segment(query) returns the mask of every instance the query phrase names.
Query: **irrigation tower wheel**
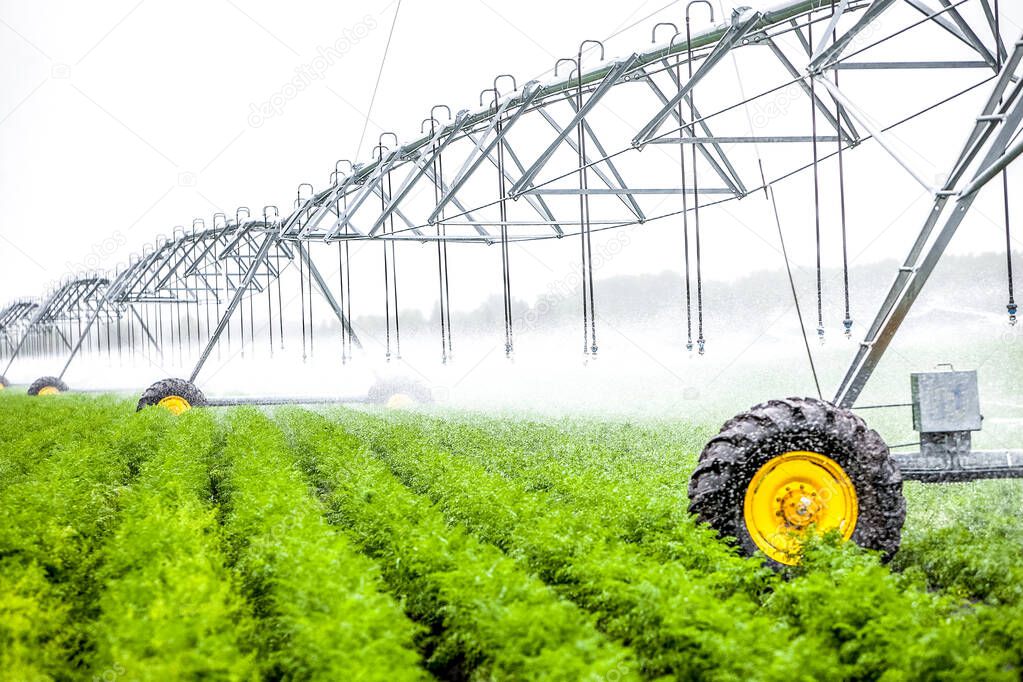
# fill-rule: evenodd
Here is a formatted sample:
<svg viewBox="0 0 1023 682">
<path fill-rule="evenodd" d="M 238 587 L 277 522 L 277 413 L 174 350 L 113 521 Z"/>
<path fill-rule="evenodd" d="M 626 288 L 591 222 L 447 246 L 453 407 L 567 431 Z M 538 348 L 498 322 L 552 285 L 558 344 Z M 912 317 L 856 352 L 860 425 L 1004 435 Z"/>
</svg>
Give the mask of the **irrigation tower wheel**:
<svg viewBox="0 0 1023 682">
<path fill-rule="evenodd" d="M 430 389 L 420 381 L 404 377 L 384 379 L 377 380 L 370 388 L 367 395 L 367 402 L 382 405 L 394 409 L 400 409 L 420 404 L 431 403 L 433 399 Z"/>
<path fill-rule="evenodd" d="M 34 381 L 27 390 L 28 395 L 39 396 L 52 395 L 65 392 L 69 390 L 68 385 L 58 377 L 48 376 L 44 376 Z"/>
<path fill-rule="evenodd" d="M 194 407 L 204 406 L 207 402 L 204 395 L 192 382 L 178 378 L 168 378 L 152 384 L 140 397 L 137 407 L 137 412 L 148 406 L 156 406 L 166 409 L 177 416 Z"/>
<path fill-rule="evenodd" d="M 9 385 L 9 383 L 5 376 L 1 375 L 0 376 L 0 390 L 2 390 L 6 389 Z"/>
<path fill-rule="evenodd" d="M 898 550 L 905 511 L 901 476 L 883 439 L 852 412 L 810 397 L 763 402 L 729 420 L 703 450 L 689 484 L 690 511 L 724 536 L 735 538 L 745 555 L 761 551 L 774 566 L 798 564 L 800 539 L 811 531 L 834 531 L 866 548 L 881 551 L 887 561 Z"/>
</svg>

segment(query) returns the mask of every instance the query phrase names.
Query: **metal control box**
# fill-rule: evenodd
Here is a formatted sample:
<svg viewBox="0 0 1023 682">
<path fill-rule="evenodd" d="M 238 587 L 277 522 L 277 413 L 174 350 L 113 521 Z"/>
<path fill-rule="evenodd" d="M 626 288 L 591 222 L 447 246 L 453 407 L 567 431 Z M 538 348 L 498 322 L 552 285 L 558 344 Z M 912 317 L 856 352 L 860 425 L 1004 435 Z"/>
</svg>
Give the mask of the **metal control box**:
<svg viewBox="0 0 1023 682">
<path fill-rule="evenodd" d="M 982 417 L 980 411 L 977 375 L 976 371 L 940 371 L 911 374 L 911 387 L 914 428 L 921 433 L 976 431 L 981 430 Z"/>
</svg>

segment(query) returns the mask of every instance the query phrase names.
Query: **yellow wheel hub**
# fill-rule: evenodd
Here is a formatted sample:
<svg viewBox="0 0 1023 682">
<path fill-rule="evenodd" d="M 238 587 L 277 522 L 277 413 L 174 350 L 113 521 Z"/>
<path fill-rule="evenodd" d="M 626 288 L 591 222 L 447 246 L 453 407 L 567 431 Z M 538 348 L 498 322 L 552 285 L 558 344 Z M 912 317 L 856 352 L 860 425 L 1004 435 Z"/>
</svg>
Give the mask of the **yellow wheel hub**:
<svg viewBox="0 0 1023 682">
<path fill-rule="evenodd" d="M 411 407 L 414 403 L 413 399 L 408 395 L 404 393 L 397 393 L 390 396 L 385 405 L 388 409 L 401 409 Z"/>
<path fill-rule="evenodd" d="M 56 387 L 52 386 L 44 386 L 38 390 L 37 395 L 41 396 L 48 395 L 52 395 L 59 394 L 60 390 Z"/>
<path fill-rule="evenodd" d="M 166 409 L 175 415 L 179 415 L 190 409 L 191 409 L 191 404 L 185 399 L 179 396 L 173 395 L 162 398 L 157 404 L 158 406 Z"/>
<path fill-rule="evenodd" d="M 783 564 L 792 565 L 797 564 L 801 538 L 813 525 L 819 533 L 837 529 L 845 540 L 850 538 L 856 526 L 858 503 L 854 485 L 842 467 L 832 459 L 819 453 L 804 451 L 792 451 L 772 458 L 757 471 L 747 488 L 744 504 L 744 517 L 747 529 L 756 546 L 773 560 Z"/>
</svg>

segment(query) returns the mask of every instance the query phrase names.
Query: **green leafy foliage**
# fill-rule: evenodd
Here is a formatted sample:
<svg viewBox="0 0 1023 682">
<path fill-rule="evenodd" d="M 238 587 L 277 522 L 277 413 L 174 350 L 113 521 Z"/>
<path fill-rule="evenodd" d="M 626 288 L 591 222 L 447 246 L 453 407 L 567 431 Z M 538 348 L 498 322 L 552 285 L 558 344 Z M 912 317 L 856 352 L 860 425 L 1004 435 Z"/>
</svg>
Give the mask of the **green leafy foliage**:
<svg viewBox="0 0 1023 682">
<path fill-rule="evenodd" d="M 94 675 L 101 676 L 108 670 L 132 680 L 156 680 L 211 678 L 238 679 L 255 677 L 253 657 L 242 648 L 253 627 L 248 607 L 240 595 L 233 575 L 226 565 L 218 513 L 211 498 L 210 469 L 218 449 L 218 434 L 211 414 L 194 410 L 177 418 L 153 456 L 142 464 L 137 484 L 123 496 L 123 512 L 116 531 L 102 552 L 104 562 L 100 571 L 106 587 L 99 599 L 100 614 L 93 628 L 95 649 L 90 661 Z M 141 414 L 157 414 L 163 410 L 147 410 Z"/>
<path fill-rule="evenodd" d="M 1010 652 L 1015 669 L 1023 669 L 1023 522 L 1019 516 L 1023 506 L 1023 485 L 1018 481 L 991 480 L 966 484 L 960 483 L 926 485 L 911 484 L 907 492 L 911 501 L 902 546 L 893 563 L 897 569 L 920 574 L 931 589 L 966 599 L 973 603 L 984 626 L 983 636 L 993 647 Z"/>
<path fill-rule="evenodd" d="M 63 676 L 80 665 L 80 657 L 89 645 L 84 625 L 94 612 L 96 594 L 100 586 L 96 576 L 100 548 L 110 534 L 122 494 L 152 442 L 164 429 L 163 415 L 136 415 L 122 403 L 109 400 L 95 401 L 81 397 L 61 396 L 51 404 L 70 426 L 61 435 L 52 425 L 43 427 L 44 454 L 7 479 L 8 485 L 0 491 L 0 653 L 0 667 L 14 679 L 44 679 Z M 40 417 L 30 398 L 18 399 L 15 404 L 27 406 L 26 427 Z M 32 456 L 25 438 L 19 442 L 25 458 Z M 5 407 L 16 402 L 5 397 Z"/>
<path fill-rule="evenodd" d="M 600 615 L 603 629 L 635 647 L 647 673 L 694 677 L 778 678 L 793 675 L 870 679 L 885 673 L 915 679 L 939 676 L 1005 678 L 1018 674 L 1019 662 L 1008 651 L 1006 636 L 993 629 L 992 614 L 954 599 L 932 594 L 920 580 L 893 574 L 876 559 L 850 545 L 834 549 L 834 561 L 809 559 L 803 568 L 782 577 L 761 568 L 756 560 L 740 559 L 690 524 L 682 523 L 667 534 L 657 527 L 636 537 L 622 520 L 636 517 L 618 509 L 633 500 L 616 501 L 600 492 L 570 494 L 578 483 L 564 482 L 536 487 L 536 468 L 510 467 L 501 475 L 479 462 L 490 457 L 486 448 L 459 447 L 458 456 L 437 445 L 436 435 L 424 435 L 413 417 L 399 421 L 346 413 L 342 418 L 360 433 L 408 486 L 435 499 L 451 520 L 458 521 L 521 559 L 573 600 Z M 676 560 L 663 550 L 669 533 Z M 654 604 L 643 599 L 649 593 L 659 597 Z M 835 635 L 832 627 L 849 635 Z M 677 483 L 684 489 L 684 474 Z"/>
<path fill-rule="evenodd" d="M 91 439 L 101 435 L 108 438 L 114 435 L 122 422 L 130 413 L 123 402 L 106 398 L 92 399 L 71 395 L 49 396 L 42 400 L 36 397 L 13 393 L 9 390 L 0 391 L 0 442 L 2 449 L 0 460 L 0 490 L 30 475 L 57 447 L 66 446 L 82 439 Z"/>
<path fill-rule="evenodd" d="M 635 676 L 636 665 L 627 650 L 611 643 L 594 630 L 589 618 L 518 567 L 497 548 L 476 539 L 457 526 L 449 526 L 428 499 L 409 491 L 349 433 L 319 416 L 289 410 L 282 419 L 313 476 L 327 495 L 337 524 L 345 526 L 369 555 L 378 559 L 389 586 L 404 598 L 410 614 L 431 629 L 423 644 L 430 670 L 444 678 L 501 679 L 629 679 Z"/>
<path fill-rule="evenodd" d="M 501 547 L 569 599 L 597 615 L 600 628 L 636 649 L 645 674 L 708 678 L 750 677 L 775 664 L 784 671 L 790 659 L 762 634 L 776 630 L 778 641 L 795 638 L 782 624 L 757 612 L 757 603 L 742 591 L 724 595 L 715 587 L 718 576 L 691 571 L 679 563 L 644 555 L 618 536 L 613 508 L 573 506 L 541 491 L 533 491 L 521 483 L 486 471 L 483 467 L 439 449 L 419 437 L 414 427 L 377 422 L 371 417 L 347 413 L 339 419 L 356 426 L 404 483 L 435 500 L 451 521 L 464 524 L 477 535 Z M 744 574 L 754 581 L 763 581 L 771 572 L 748 563 Z"/>
<path fill-rule="evenodd" d="M 1019 481 L 906 486 L 909 511 L 901 550 L 891 565 L 832 536 L 809 542 L 802 565 L 777 573 L 738 553 L 687 515 L 686 482 L 708 431 L 678 423 L 548 422 L 342 410 L 324 416 L 289 408 L 269 418 L 253 410 L 193 411 L 177 419 L 159 409 L 136 414 L 127 402 L 65 395 L 40 400 L 0 393 L 0 679 L 406 679 L 435 676 L 442 679 L 850 679 L 854 680 L 1019 679 L 1023 666 L 1023 489 Z"/>
<path fill-rule="evenodd" d="M 412 645 L 414 627 L 393 599 L 381 592 L 382 583 L 376 566 L 356 550 L 347 538 L 325 522 L 321 503 L 314 497 L 279 429 L 255 410 L 241 410 L 228 419 L 229 432 L 225 454 L 225 479 L 221 491 L 226 500 L 226 534 L 236 557 L 234 567 L 259 618 L 256 631 L 259 669 L 266 679 L 415 680 L 425 676 Z"/>
</svg>

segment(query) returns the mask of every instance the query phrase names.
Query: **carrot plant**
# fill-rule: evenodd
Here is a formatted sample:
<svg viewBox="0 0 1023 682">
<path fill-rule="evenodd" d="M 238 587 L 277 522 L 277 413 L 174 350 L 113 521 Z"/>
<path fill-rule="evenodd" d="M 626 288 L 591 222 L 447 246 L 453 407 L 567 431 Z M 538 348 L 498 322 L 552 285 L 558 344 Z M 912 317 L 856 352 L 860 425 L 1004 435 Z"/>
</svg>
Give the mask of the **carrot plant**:
<svg viewBox="0 0 1023 682">
<path fill-rule="evenodd" d="M 831 562 L 838 569 L 795 571 L 786 579 L 764 572 L 756 561 L 732 561 L 720 572 L 703 573 L 680 561 L 654 560 L 602 525 L 603 517 L 615 519 L 614 511 L 559 503 L 556 496 L 530 488 L 521 481 L 492 473 L 469 459 L 453 455 L 417 437 L 415 429 L 389 427 L 364 434 L 398 477 L 413 489 L 434 498 L 451 521 L 465 524 L 482 538 L 503 547 L 576 602 L 600 614 L 602 628 L 634 646 L 648 674 L 706 678 L 715 676 L 761 678 L 806 675 L 871 678 L 880 669 L 894 669 L 911 676 L 926 676 L 953 669 L 958 674 L 999 678 L 1018 674 L 979 620 L 982 613 L 958 601 L 931 594 L 921 582 L 894 576 L 874 558 L 849 545 L 835 551 L 848 561 Z M 838 613 L 867 613 L 875 620 L 902 624 L 877 630 L 886 634 L 877 638 L 863 620 L 851 636 L 870 641 L 860 649 L 825 628 L 827 609 L 817 612 L 818 619 L 790 615 L 826 602 Z M 761 585 L 762 593 L 756 599 L 750 591 L 732 589 L 743 565 L 751 583 Z M 699 535 L 687 541 L 699 553 Z M 360 423 L 361 417 L 345 414 L 348 423 Z M 976 639 L 981 640 L 984 653 L 975 653 Z M 869 592 L 864 586 L 880 580 L 881 584 Z M 919 646 L 923 640 L 940 646 Z"/>
<path fill-rule="evenodd" d="M 28 475 L 51 455 L 55 448 L 67 445 L 83 438 L 95 438 L 99 429 L 111 435 L 132 412 L 125 402 L 108 398 L 88 399 L 77 396 L 55 396 L 47 400 L 25 395 L 14 395 L 7 391 L 0 391 L 0 442 L 2 449 L 0 460 L 0 490 Z"/>
<path fill-rule="evenodd" d="M 240 410 L 229 417 L 222 493 L 226 500 L 226 532 L 234 558 L 234 569 L 257 616 L 255 636 L 259 670 L 266 679 L 414 680 L 426 677 L 412 644 L 415 629 L 396 602 L 382 590 L 379 572 L 373 562 L 359 553 L 342 533 L 325 522 L 323 505 L 313 495 L 279 429 L 255 410 Z"/>
<path fill-rule="evenodd" d="M 1016 669 L 1023 669 L 1023 526 L 1019 511 L 1023 506 L 1023 488 L 1019 481 L 980 481 L 969 484 L 958 483 L 931 485 L 913 484 L 906 490 L 911 502 L 901 548 L 893 563 L 898 570 L 921 573 L 931 589 L 958 596 L 978 604 L 989 635 L 997 640 L 993 646 L 1012 653 Z"/>
<path fill-rule="evenodd" d="M 496 547 L 478 541 L 457 526 L 449 526 L 428 499 L 410 492 L 348 432 L 318 415 L 288 410 L 280 417 L 313 478 L 327 496 L 335 522 L 346 527 L 367 554 L 377 559 L 391 588 L 404 599 L 409 613 L 430 628 L 423 644 L 430 670 L 444 678 L 501 679 L 627 679 L 635 676 L 636 666 L 628 650 L 610 642 L 595 631 L 589 618 L 520 568 Z"/>
<path fill-rule="evenodd" d="M 716 573 L 724 594 L 743 588 L 756 595 L 764 586 L 752 577 L 745 562 L 725 544 L 712 541 L 713 531 L 697 525 L 688 511 L 687 480 L 695 463 L 694 449 L 704 436 L 703 431 L 683 425 L 664 425 L 664 431 L 647 426 L 567 421 L 552 425 L 535 422 L 470 416 L 445 420 L 412 414 L 394 413 L 359 417 L 348 422 L 368 435 L 399 431 L 409 437 L 467 459 L 493 473 L 519 481 L 530 491 L 543 491 L 546 502 L 600 514 L 602 528 L 646 554 L 659 559 L 674 560 L 691 569 Z"/>
<path fill-rule="evenodd" d="M 96 574 L 101 557 L 100 549 L 112 530 L 123 493 L 167 422 L 163 415 L 137 415 L 114 402 L 100 401 L 90 407 L 90 402 L 80 397 L 62 397 L 53 403 L 64 417 L 65 432 L 48 455 L 16 477 L 0 493 L 0 668 L 13 679 L 64 677 L 80 666 L 80 656 L 90 645 L 84 625 L 92 618 L 98 586 Z"/>
<path fill-rule="evenodd" d="M 176 418 L 153 456 L 142 463 L 137 483 L 124 496 L 120 523 L 102 552 L 103 563 L 99 571 L 106 588 L 99 598 L 99 615 L 92 627 L 94 650 L 89 658 L 94 676 L 101 677 L 112 671 L 118 679 L 151 680 L 213 678 L 247 679 L 255 674 L 253 656 L 242 650 L 253 623 L 230 570 L 226 565 L 217 510 L 211 499 L 210 468 L 219 448 L 218 435 L 211 413 L 193 411 Z M 162 409 L 146 411 L 142 415 L 163 413 Z"/>
</svg>

